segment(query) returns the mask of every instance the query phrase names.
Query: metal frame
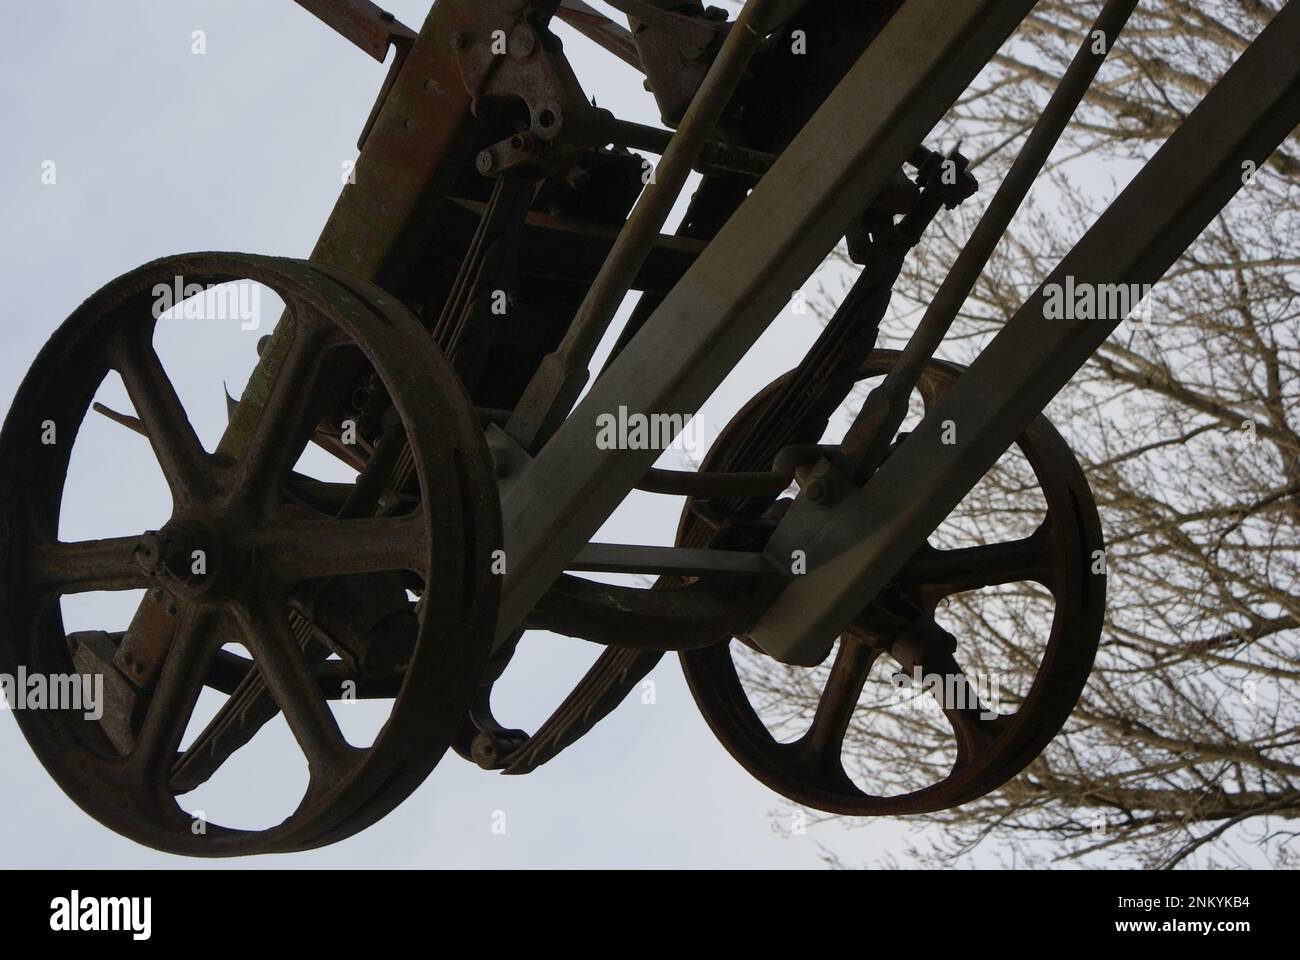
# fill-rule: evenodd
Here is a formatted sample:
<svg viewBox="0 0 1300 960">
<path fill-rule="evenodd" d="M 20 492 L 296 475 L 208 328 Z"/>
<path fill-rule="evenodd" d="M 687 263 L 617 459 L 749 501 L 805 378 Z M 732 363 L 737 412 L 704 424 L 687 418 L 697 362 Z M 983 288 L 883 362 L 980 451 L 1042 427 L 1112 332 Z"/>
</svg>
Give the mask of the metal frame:
<svg viewBox="0 0 1300 960">
<path fill-rule="evenodd" d="M 1033 7 L 1033 0 L 908 0 L 750 196 L 528 467 L 502 484 L 507 572 L 498 631 L 498 646 L 505 642 L 659 456 L 661 451 L 601 451 L 595 445 L 595 417 L 624 405 L 630 413 L 693 413 L 714 390 L 892 176 Z"/>
<path fill-rule="evenodd" d="M 627 547 L 619 554 L 588 541 L 651 467 L 660 451 L 600 451 L 594 446 L 594 416 L 624 406 L 632 413 L 691 413 L 708 397 L 850 225 L 1034 5 L 1033 0 L 908 0 L 750 197 L 534 459 L 518 448 L 508 450 L 512 468 L 502 482 L 508 568 L 497 645 L 504 643 L 565 569 L 717 569 L 701 559 Z M 771 570 L 784 569 L 795 546 L 808 552 L 809 575 L 792 580 L 752 630 L 752 640 L 779 659 L 812 662 L 857 609 L 879 589 L 1122 319 L 1051 328 L 1041 322 L 1041 289 L 1009 324 L 948 400 L 892 457 L 868 487 L 836 503 L 799 500 L 767 547 Z M 1289 47 L 1300 13 L 1293 2 L 1282 12 L 1047 282 L 1069 274 L 1088 282 L 1154 283 L 1242 183 L 1233 158 L 1264 159 L 1300 119 L 1293 101 L 1297 65 Z M 410 68 L 395 66 L 372 120 L 375 141 L 362 154 L 365 181 L 345 190 L 312 258 L 400 288 L 407 267 L 398 241 L 413 220 L 426 221 L 442 208 L 450 178 L 463 167 L 475 130 L 470 101 L 442 48 L 474 19 L 528 16 L 528 2 L 439 0 L 409 52 Z M 381 41 L 402 44 L 409 33 L 367 0 L 297 0 L 374 56 Z M 620 28 L 594 25 L 590 8 L 578 0 L 553 0 L 530 8 L 536 17 L 557 13 L 631 62 L 631 37 Z M 275 379 L 276 351 L 269 351 L 248 395 L 254 397 Z M 961 425 L 956 446 L 936 445 L 935 430 L 948 418 Z M 225 440 L 236 443 L 257 402 L 242 404 Z M 743 564 L 752 576 L 761 568 L 749 557 Z"/>
</svg>

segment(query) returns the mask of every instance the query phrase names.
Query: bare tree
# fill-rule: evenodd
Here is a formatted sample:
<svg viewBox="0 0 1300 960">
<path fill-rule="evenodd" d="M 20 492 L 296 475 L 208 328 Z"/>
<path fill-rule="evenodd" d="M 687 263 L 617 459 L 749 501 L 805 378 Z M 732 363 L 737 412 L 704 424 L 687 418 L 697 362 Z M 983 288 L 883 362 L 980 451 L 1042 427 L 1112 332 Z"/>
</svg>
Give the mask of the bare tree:
<svg viewBox="0 0 1300 960">
<path fill-rule="evenodd" d="M 1294 864 L 1300 805 L 1300 597 L 1296 596 L 1300 563 L 1300 320 L 1300 148 L 1294 136 L 1263 170 L 1242 169 L 1247 187 L 1157 287 L 1149 320 L 1124 324 L 1048 411 L 1081 458 L 1098 502 L 1108 539 L 1109 604 L 1102 644 L 1091 680 L 1065 731 L 1021 776 L 980 801 L 928 817 L 903 856 L 913 862 L 1136 863 L 1150 867 Z M 1002 244 L 944 348 L 946 358 L 968 363 L 1115 195 L 1122 180 L 1159 146 L 1282 4 L 1279 0 L 1144 0 L 1031 198 Z M 1044 0 L 935 137 L 976 159 L 982 194 L 938 224 L 906 265 L 884 340 L 899 344 L 929 300 L 1076 48 L 1084 41 L 1101 4 Z M 883 672 L 869 683 L 847 744 L 859 783 L 876 793 L 896 792 L 941 778 L 953 759 L 950 730 L 939 710 L 898 712 L 887 701 Z M 1050 618 L 1051 598 L 1032 584 L 956 596 L 942 615 L 978 672 L 1002 678 L 1012 702 L 1028 682 Z M 951 544 L 1022 536 L 1042 513 L 1023 461 L 1008 456 L 936 535 Z M 746 660 L 744 681 L 771 722 L 807 725 L 824 677 L 754 657 Z"/>
</svg>

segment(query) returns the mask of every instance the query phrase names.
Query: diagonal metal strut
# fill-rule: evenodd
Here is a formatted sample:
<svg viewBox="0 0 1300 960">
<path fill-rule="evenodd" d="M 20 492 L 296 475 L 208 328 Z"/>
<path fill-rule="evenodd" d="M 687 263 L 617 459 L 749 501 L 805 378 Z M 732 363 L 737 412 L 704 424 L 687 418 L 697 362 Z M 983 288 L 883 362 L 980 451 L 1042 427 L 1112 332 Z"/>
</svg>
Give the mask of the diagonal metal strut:
<svg viewBox="0 0 1300 960">
<path fill-rule="evenodd" d="M 396 43 L 413 43 L 416 38 L 416 33 L 370 0 L 295 0 L 303 7 L 379 62 L 384 62 L 390 45 Z"/>
</svg>

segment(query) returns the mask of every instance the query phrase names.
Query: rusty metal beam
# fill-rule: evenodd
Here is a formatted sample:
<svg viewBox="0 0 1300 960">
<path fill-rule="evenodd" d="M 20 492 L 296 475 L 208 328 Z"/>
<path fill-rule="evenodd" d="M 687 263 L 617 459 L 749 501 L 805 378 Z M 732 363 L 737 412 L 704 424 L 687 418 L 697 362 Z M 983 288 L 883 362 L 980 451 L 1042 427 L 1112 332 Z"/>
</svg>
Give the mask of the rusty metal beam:
<svg viewBox="0 0 1300 960">
<path fill-rule="evenodd" d="M 479 148 L 480 124 L 474 116 L 456 58 L 450 54 L 453 38 L 478 18 L 494 13 L 505 27 L 517 16 L 506 12 L 511 0 L 438 0 L 383 98 L 356 164 L 354 182 L 345 185 L 311 255 L 311 261 L 340 268 L 396 292 L 420 246 L 415 240 L 435 218 L 457 178 L 471 166 Z M 245 442 L 258 418 L 278 371 L 289 328 L 282 322 L 251 376 L 220 444 L 221 451 L 233 454 Z"/>
<path fill-rule="evenodd" d="M 588 38 L 636 69 L 644 70 L 632 33 L 581 0 L 563 0 L 556 12 L 557 17 Z"/>
<path fill-rule="evenodd" d="M 370 0 L 294 0 L 300 5 L 382 64 L 386 58 L 389 46 L 395 43 L 410 43 L 416 40 L 417 34 Z"/>
</svg>

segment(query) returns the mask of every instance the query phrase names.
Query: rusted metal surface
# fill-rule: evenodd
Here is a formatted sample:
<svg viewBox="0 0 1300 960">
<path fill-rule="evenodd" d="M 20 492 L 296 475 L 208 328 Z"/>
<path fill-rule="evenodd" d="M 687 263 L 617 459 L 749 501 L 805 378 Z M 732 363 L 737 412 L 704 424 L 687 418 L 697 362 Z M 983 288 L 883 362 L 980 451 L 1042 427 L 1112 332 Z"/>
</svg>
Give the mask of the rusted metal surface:
<svg viewBox="0 0 1300 960">
<path fill-rule="evenodd" d="M 684 117 L 706 80 L 712 57 L 731 25 L 706 16 L 706 9 L 701 0 L 618 0 L 617 6 L 628 14 L 635 44 L 647 75 L 647 85 L 657 99 L 663 123 L 675 127 Z"/>
<path fill-rule="evenodd" d="M 385 60 L 390 46 L 408 44 L 415 40 L 416 34 L 389 13 L 370 0 L 294 0 L 301 6 L 381 63 Z"/>
<path fill-rule="evenodd" d="M 631 66 L 642 69 L 640 56 L 630 31 L 622 27 L 581 0 L 563 0 L 555 14 L 562 20 Z"/>
</svg>

